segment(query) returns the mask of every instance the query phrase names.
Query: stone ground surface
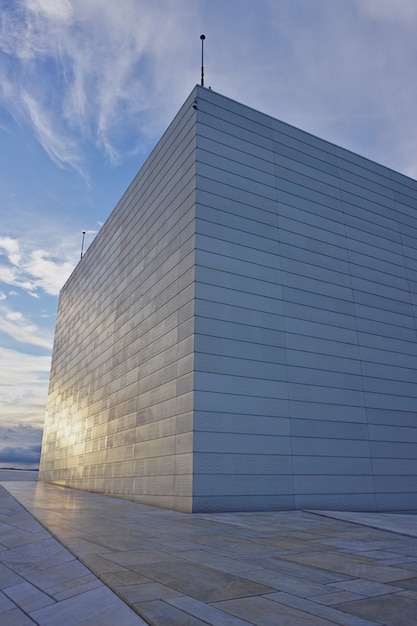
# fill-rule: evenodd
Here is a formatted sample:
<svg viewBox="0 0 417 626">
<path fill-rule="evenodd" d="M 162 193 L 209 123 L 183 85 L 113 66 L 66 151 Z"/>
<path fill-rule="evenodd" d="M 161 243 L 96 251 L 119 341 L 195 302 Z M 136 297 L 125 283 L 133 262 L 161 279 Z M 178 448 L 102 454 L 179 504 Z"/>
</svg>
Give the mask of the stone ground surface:
<svg viewBox="0 0 417 626">
<path fill-rule="evenodd" d="M 242 626 L 246 625 L 267 626 L 417 626 L 417 515 L 298 511 L 259 513 L 187 514 L 155 508 L 107 496 L 79 491 L 37 482 L 29 474 L 0 471 L 0 625 L 7 626 L 38 624 L 42 626 L 150 624 L 154 626 Z"/>
</svg>

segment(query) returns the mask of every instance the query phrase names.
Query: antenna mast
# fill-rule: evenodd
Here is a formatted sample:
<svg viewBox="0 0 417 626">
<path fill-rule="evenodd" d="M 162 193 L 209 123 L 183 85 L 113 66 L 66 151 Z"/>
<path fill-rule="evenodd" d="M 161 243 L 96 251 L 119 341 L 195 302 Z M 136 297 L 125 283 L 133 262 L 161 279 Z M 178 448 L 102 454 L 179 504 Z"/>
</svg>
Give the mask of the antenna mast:
<svg viewBox="0 0 417 626">
<path fill-rule="evenodd" d="M 204 86 L 204 45 L 205 35 L 203 34 L 200 35 L 201 43 L 201 86 Z"/>
<path fill-rule="evenodd" d="M 82 236 L 81 253 L 81 259 L 83 258 L 84 244 L 85 237 L 86 231 L 83 230 L 82 232 Z"/>
</svg>

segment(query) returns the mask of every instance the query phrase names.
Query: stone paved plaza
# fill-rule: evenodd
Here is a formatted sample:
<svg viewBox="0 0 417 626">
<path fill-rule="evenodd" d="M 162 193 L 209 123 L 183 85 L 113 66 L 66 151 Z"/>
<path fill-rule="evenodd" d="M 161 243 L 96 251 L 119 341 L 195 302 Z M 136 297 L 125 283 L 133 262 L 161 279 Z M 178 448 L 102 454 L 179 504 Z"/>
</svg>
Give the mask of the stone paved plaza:
<svg viewBox="0 0 417 626">
<path fill-rule="evenodd" d="M 188 514 L 155 508 L 111 497 L 35 482 L 36 474 L 1 471 L 0 479 L 0 625 L 7 626 L 38 624 L 42 626 L 140 624 L 159 626 L 245 626 L 326 626 L 335 624 L 346 626 L 415 626 L 417 622 L 417 516 L 412 514 L 394 514 L 298 511 L 263 513 Z"/>
</svg>

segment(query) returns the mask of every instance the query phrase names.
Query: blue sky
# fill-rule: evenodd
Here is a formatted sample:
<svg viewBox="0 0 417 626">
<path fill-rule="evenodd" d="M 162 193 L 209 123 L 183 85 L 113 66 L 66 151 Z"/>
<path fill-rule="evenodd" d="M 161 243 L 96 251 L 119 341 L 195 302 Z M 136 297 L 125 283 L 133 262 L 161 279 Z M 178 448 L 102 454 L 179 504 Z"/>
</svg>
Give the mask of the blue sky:
<svg viewBox="0 0 417 626">
<path fill-rule="evenodd" d="M 417 3 L 413 0 L 116 0 L 2 0 L 0 7 L 0 466 L 38 463 L 45 408 L 58 293 L 80 257 L 83 229 L 86 248 L 195 84 L 200 81 L 200 33 L 205 33 L 205 85 L 219 92 L 417 179 L 417 37 Z"/>
</svg>

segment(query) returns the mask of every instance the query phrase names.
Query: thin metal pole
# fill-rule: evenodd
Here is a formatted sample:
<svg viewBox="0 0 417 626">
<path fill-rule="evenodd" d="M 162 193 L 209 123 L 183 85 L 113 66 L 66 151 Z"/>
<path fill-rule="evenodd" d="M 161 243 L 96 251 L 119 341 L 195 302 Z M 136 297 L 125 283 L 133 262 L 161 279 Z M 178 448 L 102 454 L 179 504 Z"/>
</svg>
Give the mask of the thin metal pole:
<svg viewBox="0 0 417 626">
<path fill-rule="evenodd" d="M 202 35 L 200 35 L 202 49 L 201 47 L 201 86 L 204 86 L 204 44 L 205 36 L 203 33 Z"/>
<path fill-rule="evenodd" d="M 83 258 L 84 242 L 86 231 L 82 231 L 82 237 L 81 254 L 81 258 L 80 256 L 81 260 Z"/>
</svg>

